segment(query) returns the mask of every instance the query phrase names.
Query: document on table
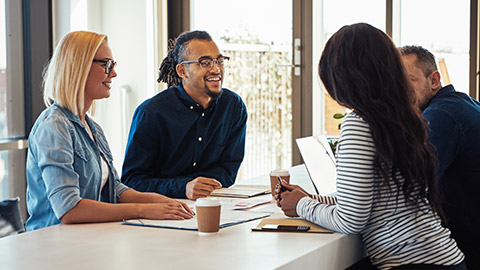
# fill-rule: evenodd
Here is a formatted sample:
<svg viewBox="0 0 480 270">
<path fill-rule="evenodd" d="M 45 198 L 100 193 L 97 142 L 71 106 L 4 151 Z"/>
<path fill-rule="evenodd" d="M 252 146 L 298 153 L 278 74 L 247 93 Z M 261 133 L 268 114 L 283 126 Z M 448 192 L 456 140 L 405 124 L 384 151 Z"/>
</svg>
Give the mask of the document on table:
<svg viewBox="0 0 480 270">
<path fill-rule="evenodd" d="M 243 185 L 237 185 L 227 188 L 223 188 L 215 190 L 211 193 L 211 196 L 220 197 L 228 197 L 245 198 L 249 198 L 254 196 L 263 195 L 271 193 L 270 188 L 270 186 Z"/>
<path fill-rule="evenodd" d="M 197 231 L 198 229 L 196 215 L 194 218 L 187 220 L 159 220 L 139 219 L 135 219 L 123 221 L 124 224 L 129 225 L 143 226 L 152 227 L 173 229 L 190 230 Z M 258 219 L 270 216 L 274 212 L 263 212 L 245 211 L 241 211 L 229 209 L 222 209 L 220 217 L 220 228 L 222 228 Z"/>
<path fill-rule="evenodd" d="M 245 210 L 257 207 L 258 206 L 270 203 L 272 202 L 272 198 L 269 195 L 266 199 L 265 197 L 267 196 L 260 196 L 262 197 L 244 198 L 220 198 L 222 205 L 222 209 L 241 210 Z"/>
</svg>

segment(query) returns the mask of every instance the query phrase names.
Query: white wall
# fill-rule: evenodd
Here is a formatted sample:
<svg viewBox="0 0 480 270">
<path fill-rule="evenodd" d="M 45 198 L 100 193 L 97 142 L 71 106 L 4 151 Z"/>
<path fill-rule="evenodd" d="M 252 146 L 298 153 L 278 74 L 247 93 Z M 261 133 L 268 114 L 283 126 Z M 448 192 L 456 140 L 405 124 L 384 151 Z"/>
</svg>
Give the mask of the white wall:
<svg viewBox="0 0 480 270">
<path fill-rule="evenodd" d="M 159 63 L 166 53 L 166 47 L 158 45 L 158 40 L 164 40 L 160 45 L 166 44 L 166 28 L 164 16 L 160 15 L 157 23 L 157 14 L 166 13 L 166 0 L 54 0 L 55 17 L 54 24 L 54 40 L 57 41 L 68 32 L 76 30 L 86 30 L 106 34 L 114 57 L 117 62 L 116 72 L 118 76 L 113 79 L 110 98 L 96 102 L 96 111 L 93 117 L 104 129 L 114 157 L 114 164 L 120 175 L 121 169 L 132 116 L 136 107 L 145 100 L 151 97 L 164 87 L 156 82 L 158 71 Z M 160 53 L 157 48 L 161 48 Z"/>
<path fill-rule="evenodd" d="M 147 12 L 152 12 L 149 0 L 101 0 L 90 0 L 101 4 L 100 10 L 101 24 L 98 31 L 107 35 L 114 59 L 118 62 L 116 69 L 118 75 L 112 82 L 111 98 L 97 102 L 97 109 L 94 117 L 104 129 L 115 159 L 114 163 L 120 175 L 124 155 L 124 151 L 133 112 L 136 107 L 155 92 L 155 81 L 151 74 L 156 68 L 148 58 L 153 59 L 153 44 L 147 44 L 151 39 L 153 33 L 148 31 L 153 23 L 152 16 L 147 16 Z M 125 108 L 122 108 L 122 87 L 129 90 L 125 97 Z M 122 117 L 126 117 L 126 125 L 122 125 Z"/>
</svg>

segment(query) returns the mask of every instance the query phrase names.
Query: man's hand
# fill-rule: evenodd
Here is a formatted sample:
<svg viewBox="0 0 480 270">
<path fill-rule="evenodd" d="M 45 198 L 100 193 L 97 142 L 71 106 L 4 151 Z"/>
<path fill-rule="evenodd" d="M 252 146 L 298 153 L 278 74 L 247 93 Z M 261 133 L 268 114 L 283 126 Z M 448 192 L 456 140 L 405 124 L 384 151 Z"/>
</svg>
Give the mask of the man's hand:
<svg viewBox="0 0 480 270">
<path fill-rule="evenodd" d="M 188 199 L 195 200 L 199 198 L 201 198 L 209 196 L 213 190 L 218 189 L 222 187 L 221 183 L 216 180 L 212 178 L 201 177 L 197 177 L 197 178 L 187 183 L 186 188 L 186 195 Z"/>
<path fill-rule="evenodd" d="M 287 191 L 281 191 L 280 187 L 281 186 L 277 185 L 275 191 L 275 198 L 279 207 L 284 211 L 285 215 L 292 217 L 299 217 L 296 211 L 296 207 L 300 199 L 306 196 L 311 196 L 307 192 L 300 187 L 295 185 L 289 185 L 284 182 L 282 183 L 286 190 Z"/>
</svg>

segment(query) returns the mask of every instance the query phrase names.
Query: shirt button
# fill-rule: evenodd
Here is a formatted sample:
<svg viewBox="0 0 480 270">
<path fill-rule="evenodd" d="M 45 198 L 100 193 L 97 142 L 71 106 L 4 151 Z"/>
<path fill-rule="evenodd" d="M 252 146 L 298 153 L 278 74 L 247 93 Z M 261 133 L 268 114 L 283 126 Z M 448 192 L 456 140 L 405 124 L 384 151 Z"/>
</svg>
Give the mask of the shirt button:
<svg viewBox="0 0 480 270">
<path fill-rule="evenodd" d="M 206 114 L 202 113 L 202 117 Z"/>
<path fill-rule="evenodd" d="M 196 166 L 196 162 L 194 162 L 193 164 L 194 168 Z"/>
<path fill-rule="evenodd" d="M 196 104 L 197 107 L 201 105 L 197 104 Z"/>
<path fill-rule="evenodd" d="M 198 141 L 201 142 L 202 141 L 202 137 L 198 137 Z"/>
<path fill-rule="evenodd" d="M 192 111 L 194 107 L 192 106 L 190 106 L 190 108 Z"/>
</svg>

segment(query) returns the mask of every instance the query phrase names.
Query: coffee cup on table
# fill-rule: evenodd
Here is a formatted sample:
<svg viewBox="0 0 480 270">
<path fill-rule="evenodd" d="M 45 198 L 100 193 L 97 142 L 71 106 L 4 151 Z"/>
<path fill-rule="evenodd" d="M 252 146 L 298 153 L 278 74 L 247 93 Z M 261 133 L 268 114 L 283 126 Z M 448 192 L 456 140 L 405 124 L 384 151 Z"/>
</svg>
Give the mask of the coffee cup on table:
<svg viewBox="0 0 480 270">
<path fill-rule="evenodd" d="M 216 234 L 219 230 L 220 220 L 221 204 L 218 199 L 210 198 L 198 198 L 195 203 L 196 213 L 197 219 L 198 231 L 200 235 Z"/>
<path fill-rule="evenodd" d="M 279 177 L 285 182 L 288 184 L 289 184 L 290 179 L 290 175 L 288 171 L 289 170 L 279 169 L 280 170 L 275 170 L 271 171 L 270 176 L 271 192 L 273 197 L 275 194 L 274 195 L 275 189 L 275 187 L 278 183 L 278 177 Z"/>
</svg>

